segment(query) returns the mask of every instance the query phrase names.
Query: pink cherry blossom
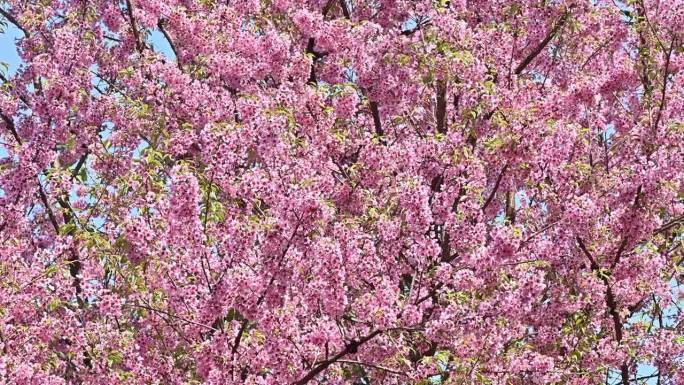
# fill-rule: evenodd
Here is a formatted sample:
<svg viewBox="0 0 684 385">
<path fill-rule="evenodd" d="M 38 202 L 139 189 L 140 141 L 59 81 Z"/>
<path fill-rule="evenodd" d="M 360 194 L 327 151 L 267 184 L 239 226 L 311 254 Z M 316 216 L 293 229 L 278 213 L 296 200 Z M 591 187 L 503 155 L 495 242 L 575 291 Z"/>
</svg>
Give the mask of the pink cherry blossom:
<svg viewBox="0 0 684 385">
<path fill-rule="evenodd" d="M 682 309 L 684 188 L 684 1 L 306 0 L 299 1 L 131 0 L 108 2 L 6 0 L 0 6 L 0 21 L 19 35 L 15 42 L 22 64 L 0 78 L 0 384 L 403 384 L 681 384 L 684 380 L 684 313 Z"/>
</svg>

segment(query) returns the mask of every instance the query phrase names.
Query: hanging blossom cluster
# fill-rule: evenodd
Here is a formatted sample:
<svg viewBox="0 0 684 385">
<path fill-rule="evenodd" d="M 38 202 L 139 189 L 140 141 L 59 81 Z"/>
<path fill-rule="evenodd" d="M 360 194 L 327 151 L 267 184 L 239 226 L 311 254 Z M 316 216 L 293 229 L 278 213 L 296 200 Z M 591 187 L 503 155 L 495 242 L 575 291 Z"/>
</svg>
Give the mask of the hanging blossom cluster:
<svg viewBox="0 0 684 385">
<path fill-rule="evenodd" d="M 15 31 L 21 66 L 0 78 L 0 384 L 310 384 L 349 385 L 548 384 L 684 384 L 684 314 L 682 307 L 684 210 L 684 1 L 324 0 L 195 0 L 47 1 L 5 0 L 0 1 L 1 26 Z"/>
</svg>

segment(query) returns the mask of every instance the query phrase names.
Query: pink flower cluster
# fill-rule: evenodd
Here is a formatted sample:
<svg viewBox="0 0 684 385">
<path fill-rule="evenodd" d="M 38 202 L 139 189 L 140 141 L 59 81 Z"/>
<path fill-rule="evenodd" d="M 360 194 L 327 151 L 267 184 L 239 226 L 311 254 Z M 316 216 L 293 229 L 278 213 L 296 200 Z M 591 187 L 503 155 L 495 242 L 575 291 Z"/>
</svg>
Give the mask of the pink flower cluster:
<svg viewBox="0 0 684 385">
<path fill-rule="evenodd" d="M 683 243 L 684 233 L 684 14 L 683 1 L 315 0 L 174 0 L 72 1 L 37 2 L 5 0 L 0 7 L 0 23 L 15 32 L 21 66 L 0 79 L 0 384 L 311 384 L 417 385 L 436 384 L 672 385 L 684 383 Z"/>
</svg>

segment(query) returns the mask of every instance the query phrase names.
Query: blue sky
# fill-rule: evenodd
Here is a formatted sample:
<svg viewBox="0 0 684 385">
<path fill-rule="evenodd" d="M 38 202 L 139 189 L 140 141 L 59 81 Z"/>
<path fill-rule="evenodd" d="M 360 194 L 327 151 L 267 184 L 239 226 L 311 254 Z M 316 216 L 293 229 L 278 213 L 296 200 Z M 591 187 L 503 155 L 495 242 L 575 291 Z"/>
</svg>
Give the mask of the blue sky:
<svg viewBox="0 0 684 385">
<path fill-rule="evenodd" d="M 0 71 L 7 77 L 14 75 L 22 63 L 17 50 L 16 43 L 17 39 L 23 37 L 23 33 L 11 23 L 7 23 L 6 27 L 0 30 Z M 162 53 L 167 57 L 175 60 L 175 56 L 168 42 L 160 31 L 154 29 L 149 36 L 149 42 L 156 51 Z M 8 153 L 1 143 L 0 146 L 0 158 L 6 157 Z"/>
<path fill-rule="evenodd" d="M 23 35 L 17 28 L 10 24 L 5 29 L 4 33 L 0 33 L 0 61 L 9 64 L 9 73 L 12 74 L 16 71 L 20 63 L 20 59 L 17 52 L 15 44 L 16 39 L 23 36 Z M 4 68 L 0 70 L 4 71 Z"/>
<path fill-rule="evenodd" d="M 16 39 L 23 35 L 17 28 L 9 24 L 0 35 L 0 63 L 6 64 L 7 68 L 0 64 L 0 72 L 6 76 L 11 75 L 15 73 L 21 61 L 17 52 L 15 43 Z M 0 158 L 3 158 L 7 156 L 7 151 L 1 143 L 0 145 Z"/>
</svg>

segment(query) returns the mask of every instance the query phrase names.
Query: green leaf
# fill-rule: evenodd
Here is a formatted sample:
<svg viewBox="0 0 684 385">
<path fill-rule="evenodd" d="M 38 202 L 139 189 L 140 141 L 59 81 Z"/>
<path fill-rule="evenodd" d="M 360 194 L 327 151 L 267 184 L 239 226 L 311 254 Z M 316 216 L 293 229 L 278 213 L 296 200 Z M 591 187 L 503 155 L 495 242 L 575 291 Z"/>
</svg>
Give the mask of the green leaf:
<svg viewBox="0 0 684 385">
<path fill-rule="evenodd" d="M 484 86 L 487 94 L 492 94 L 494 90 L 494 82 L 490 80 L 488 80 L 484 82 Z"/>
<path fill-rule="evenodd" d="M 107 362 L 109 366 L 112 366 L 117 365 L 123 362 L 123 353 L 119 351 L 111 351 L 107 356 Z"/>
<path fill-rule="evenodd" d="M 602 279 L 607 279 L 609 278 L 611 274 L 609 270 L 604 268 L 601 268 L 597 270 L 597 275 Z"/>
<path fill-rule="evenodd" d="M 77 176 L 77 179 L 81 182 L 86 182 L 88 178 L 87 173 L 87 168 L 85 167 L 81 167 Z"/>
<path fill-rule="evenodd" d="M 77 226 L 74 222 L 70 222 L 63 225 L 59 228 L 59 235 L 65 236 L 67 235 L 71 235 L 77 230 Z"/>
<path fill-rule="evenodd" d="M 49 277 L 53 276 L 57 273 L 58 269 L 58 265 L 56 264 L 52 264 L 46 268 L 45 273 L 44 271 L 45 276 Z"/>
<path fill-rule="evenodd" d="M 58 309 L 62 306 L 62 302 L 59 298 L 55 298 L 49 302 L 47 306 L 48 310 L 51 312 L 52 312 Z"/>
</svg>

